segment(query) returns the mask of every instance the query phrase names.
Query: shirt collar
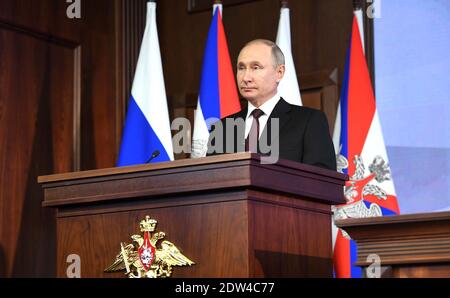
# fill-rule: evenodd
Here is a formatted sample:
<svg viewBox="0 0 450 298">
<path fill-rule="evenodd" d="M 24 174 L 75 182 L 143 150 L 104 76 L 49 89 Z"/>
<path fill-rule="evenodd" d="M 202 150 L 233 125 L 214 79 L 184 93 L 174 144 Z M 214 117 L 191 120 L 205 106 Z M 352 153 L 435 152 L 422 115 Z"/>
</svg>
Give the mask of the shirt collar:
<svg viewBox="0 0 450 298">
<path fill-rule="evenodd" d="M 278 102 L 279 102 L 280 98 L 280 96 L 277 91 L 274 97 L 273 97 L 268 100 L 258 108 L 263 111 L 265 116 L 270 116 L 270 115 Z M 257 109 L 252 103 L 248 101 L 248 108 L 247 115 L 246 119 L 248 119 L 251 114 L 253 111 L 253 110 Z"/>
</svg>

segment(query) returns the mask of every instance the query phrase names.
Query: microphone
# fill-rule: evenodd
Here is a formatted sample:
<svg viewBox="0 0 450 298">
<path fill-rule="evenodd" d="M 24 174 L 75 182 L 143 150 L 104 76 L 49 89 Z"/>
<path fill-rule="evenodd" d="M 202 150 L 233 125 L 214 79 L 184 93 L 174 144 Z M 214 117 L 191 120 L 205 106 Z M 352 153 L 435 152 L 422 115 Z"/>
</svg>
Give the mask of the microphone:
<svg viewBox="0 0 450 298">
<path fill-rule="evenodd" d="M 145 163 L 149 163 L 150 162 L 155 158 L 158 156 L 159 156 L 160 152 L 159 150 L 155 150 L 150 157 Z"/>
</svg>

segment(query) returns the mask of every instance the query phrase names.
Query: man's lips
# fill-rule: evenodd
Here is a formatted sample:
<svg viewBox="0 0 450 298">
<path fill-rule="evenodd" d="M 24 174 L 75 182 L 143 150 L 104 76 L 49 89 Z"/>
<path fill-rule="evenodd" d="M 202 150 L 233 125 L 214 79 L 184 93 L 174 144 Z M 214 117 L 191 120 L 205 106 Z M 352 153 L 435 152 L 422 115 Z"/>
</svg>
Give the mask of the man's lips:
<svg viewBox="0 0 450 298">
<path fill-rule="evenodd" d="M 251 91 L 256 90 L 256 88 L 248 87 L 241 87 L 241 89 L 242 91 L 247 92 Z"/>
</svg>

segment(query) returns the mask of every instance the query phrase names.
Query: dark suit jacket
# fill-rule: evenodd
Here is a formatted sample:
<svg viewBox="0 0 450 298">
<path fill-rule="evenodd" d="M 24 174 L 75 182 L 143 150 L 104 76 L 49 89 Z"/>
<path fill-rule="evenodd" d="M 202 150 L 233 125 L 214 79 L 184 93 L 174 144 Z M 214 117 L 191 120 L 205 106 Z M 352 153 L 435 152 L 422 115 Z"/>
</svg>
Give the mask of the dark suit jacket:
<svg viewBox="0 0 450 298">
<path fill-rule="evenodd" d="M 333 144 L 329 132 L 328 124 L 325 116 L 323 112 L 310 108 L 291 105 L 281 98 L 270 115 L 267 123 L 259 142 L 270 146 L 274 140 L 279 140 L 279 158 L 286 159 L 317 166 L 329 169 L 336 170 L 336 162 Z M 213 150 L 216 143 L 214 130 L 218 127 L 223 127 L 225 132 L 227 128 L 227 119 L 235 120 L 239 118 L 245 120 L 247 113 L 247 107 L 239 112 L 222 119 L 220 121 L 221 126 L 213 125 L 208 146 L 208 155 L 223 154 L 225 150 L 219 152 Z M 228 144 L 228 148 L 232 148 L 231 150 L 227 150 L 226 153 L 234 153 L 240 151 L 238 143 L 242 149 L 244 143 L 243 132 L 240 138 L 236 137 L 238 128 L 234 128 L 235 133 L 234 144 Z M 279 118 L 279 132 L 271 133 L 272 119 Z M 223 136 L 223 148 L 227 148 L 227 142 L 226 133 Z M 245 132 L 245 126 L 240 128 Z"/>
</svg>

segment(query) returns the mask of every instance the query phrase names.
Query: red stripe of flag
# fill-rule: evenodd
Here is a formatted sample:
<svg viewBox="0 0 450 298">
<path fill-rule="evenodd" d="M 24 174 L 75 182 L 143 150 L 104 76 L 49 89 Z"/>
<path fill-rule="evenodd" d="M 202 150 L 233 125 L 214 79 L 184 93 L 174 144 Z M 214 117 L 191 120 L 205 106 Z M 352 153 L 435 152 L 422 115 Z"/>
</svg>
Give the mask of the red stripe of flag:
<svg viewBox="0 0 450 298">
<path fill-rule="evenodd" d="M 374 96 L 370 78 L 361 42 L 356 16 L 354 16 L 353 21 L 349 76 L 348 101 L 348 148 L 349 170 L 349 175 L 352 176 L 355 171 L 355 166 L 353 162 L 354 155 L 361 155 L 362 150 L 376 109 Z"/>
<path fill-rule="evenodd" d="M 337 278 L 351 278 L 351 266 L 350 245 L 350 241 L 342 236 L 342 232 L 343 231 L 339 230 L 336 239 L 334 249 L 335 270 L 335 274 Z"/>
<path fill-rule="evenodd" d="M 396 213 L 397 214 L 401 213 L 400 212 L 397 199 L 395 196 L 391 195 L 387 195 L 387 196 L 386 200 L 381 200 L 375 196 L 373 195 L 365 195 L 364 200 L 368 202 L 377 204 L 381 207 L 388 209 Z"/>
<path fill-rule="evenodd" d="M 219 10 L 218 27 L 218 46 L 217 44 L 218 52 L 218 61 L 219 83 L 220 105 L 220 114 L 221 118 L 228 116 L 235 113 L 239 112 L 241 108 L 237 91 L 235 79 L 233 71 L 229 54 L 227 42 L 223 25 L 221 15 Z"/>
</svg>

